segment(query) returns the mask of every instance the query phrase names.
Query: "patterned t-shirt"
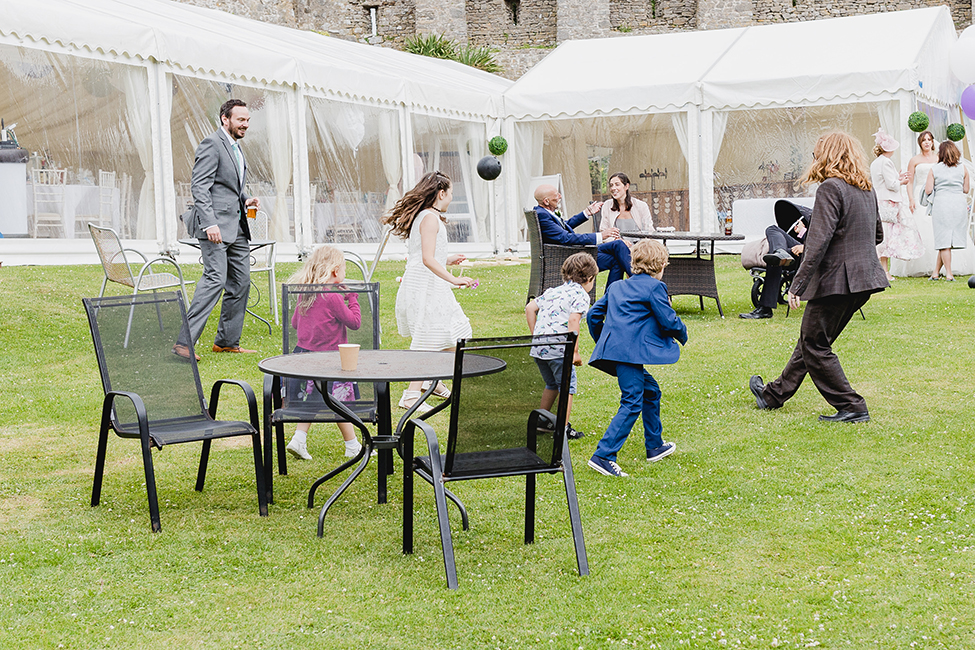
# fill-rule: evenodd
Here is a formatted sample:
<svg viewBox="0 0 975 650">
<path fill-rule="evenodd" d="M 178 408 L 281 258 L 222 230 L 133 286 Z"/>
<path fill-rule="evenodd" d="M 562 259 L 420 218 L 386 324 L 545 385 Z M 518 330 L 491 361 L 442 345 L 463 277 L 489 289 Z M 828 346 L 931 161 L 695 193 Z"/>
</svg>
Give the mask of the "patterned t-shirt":
<svg viewBox="0 0 975 650">
<path fill-rule="evenodd" d="M 575 282 L 568 281 L 560 286 L 550 288 L 534 299 L 539 309 L 533 334 L 556 334 L 568 332 L 568 324 L 570 315 L 574 313 L 582 314 L 583 319 L 590 306 L 590 296 L 581 285 Z M 556 347 L 538 347 L 532 349 L 531 356 L 541 359 L 557 359 L 562 358 L 562 352 Z"/>
</svg>

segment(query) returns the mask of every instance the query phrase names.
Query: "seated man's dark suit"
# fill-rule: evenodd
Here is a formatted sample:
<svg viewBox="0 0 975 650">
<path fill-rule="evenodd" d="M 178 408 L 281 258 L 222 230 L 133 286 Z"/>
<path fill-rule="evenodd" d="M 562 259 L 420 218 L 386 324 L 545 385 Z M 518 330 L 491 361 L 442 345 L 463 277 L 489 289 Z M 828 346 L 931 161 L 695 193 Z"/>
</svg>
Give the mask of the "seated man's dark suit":
<svg viewBox="0 0 975 650">
<path fill-rule="evenodd" d="M 774 264 L 766 266 L 765 278 L 759 301 L 759 306 L 773 309 L 777 306 L 778 300 L 781 294 L 782 274 L 783 269 L 789 268 Z M 794 246 L 804 244 L 805 236 L 793 236 L 795 231 L 787 232 L 777 225 L 771 225 L 766 230 L 766 238 L 768 242 L 768 249 L 770 253 L 779 250 L 791 251 Z"/>
<path fill-rule="evenodd" d="M 588 218 L 583 211 L 566 221 L 541 206 L 534 207 L 538 220 L 543 242 L 564 245 L 597 245 L 597 233 L 576 233 L 573 228 L 585 222 Z M 614 282 L 623 278 L 624 274 L 631 275 L 629 248 L 624 241 L 618 239 L 613 241 L 598 243 L 597 264 L 600 271 L 608 270 L 607 288 Z"/>
</svg>

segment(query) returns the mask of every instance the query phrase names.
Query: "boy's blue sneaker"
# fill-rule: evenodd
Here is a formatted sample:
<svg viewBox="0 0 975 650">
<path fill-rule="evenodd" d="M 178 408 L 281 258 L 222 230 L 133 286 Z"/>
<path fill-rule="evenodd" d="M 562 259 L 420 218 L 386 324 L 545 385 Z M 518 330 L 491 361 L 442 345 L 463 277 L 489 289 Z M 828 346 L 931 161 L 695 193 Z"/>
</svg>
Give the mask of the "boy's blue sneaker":
<svg viewBox="0 0 975 650">
<path fill-rule="evenodd" d="M 593 455 L 588 462 L 588 466 L 598 472 L 606 476 L 623 477 L 627 477 L 629 474 L 624 473 L 616 462 Z"/>
<path fill-rule="evenodd" d="M 661 446 L 647 451 L 647 462 L 655 462 L 662 459 L 676 451 L 676 443 L 672 442 L 666 442 Z"/>
</svg>

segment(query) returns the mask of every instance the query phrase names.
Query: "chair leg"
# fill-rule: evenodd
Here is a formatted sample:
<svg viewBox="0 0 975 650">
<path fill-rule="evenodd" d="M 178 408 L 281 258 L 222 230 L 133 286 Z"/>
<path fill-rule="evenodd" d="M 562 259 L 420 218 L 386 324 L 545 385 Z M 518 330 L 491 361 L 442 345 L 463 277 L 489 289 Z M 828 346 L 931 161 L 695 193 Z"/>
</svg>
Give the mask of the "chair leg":
<svg viewBox="0 0 975 650">
<path fill-rule="evenodd" d="M 454 554 L 443 482 L 435 477 L 442 476 L 442 470 L 434 467 L 434 490 L 438 521 L 442 545 L 448 589 L 458 589 L 458 584 Z"/>
<path fill-rule="evenodd" d="M 260 434 L 256 431 L 252 436 L 252 442 L 254 457 L 259 508 L 259 515 L 264 517 L 268 516 L 268 509 L 269 495 L 270 491 L 265 482 L 265 474 L 262 459 L 262 452 Z"/>
<path fill-rule="evenodd" d="M 456 495 L 453 494 L 450 490 L 445 488 L 445 496 L 457 506 L 462 518 L 462 529 L 466 531 L 469 530 L 469 517 L 466 508 Z"/>
<path fill-rule="evenodd" d="M 525 544 L 532 544 L 534 541 L 535 501 L 536 483 L 536 474 L 528 474 L 526 477 L 526 492 L 525 515 L 525 531 L 524 540 Z"/>
<path fill-rule="evenodd" d="M 276 431 L 276 438 L 278 462 L 279 471 L 279 475 L 287 475 L 287 459 L 285 438 L 284 427 L 283 423 L 279 423 L 275 425 Z"/>
<path fill-rule="evenodd" d="M 202 492 L 204 485 L 208 462 L 211 444 L 211 440 L 204 440 L 203 443 L 200 462 L 198 472 L 197 482 L 195 487 L 196 491 Z"/>
<path fill-rule="evenodd" d="M 150 513 L 151 527 L 153 532 L 161 532 L 161 526 L 157 494 L 154 476 L 154 472 L 150 446 L 147 431 L 141 437 L 141 442 L 147 493 Z"/>
<path fill-rule="evenodd" d="M 107 444 L 111 407 L 109 403 L 104 406 L 98 441 L 91 502 L 92 507 L 98 506 L 100 502 L 100 494 L 102 485 L 107 449 Z"/>
<path fill-rule="evenodd" d="M 580 576 L 589 576 L 589 568 L 576 490 L 567 437 L 563 437 L 563 450 L 562 454 L 563 474 L 573 538 L 577 559 L 577 565 Z"/>
</svg>

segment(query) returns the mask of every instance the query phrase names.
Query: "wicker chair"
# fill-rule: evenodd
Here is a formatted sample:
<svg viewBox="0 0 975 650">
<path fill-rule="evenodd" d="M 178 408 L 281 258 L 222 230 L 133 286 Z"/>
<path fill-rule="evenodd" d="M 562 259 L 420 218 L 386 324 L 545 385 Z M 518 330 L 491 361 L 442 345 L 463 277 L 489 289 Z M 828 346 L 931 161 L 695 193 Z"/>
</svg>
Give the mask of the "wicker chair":
<svg viewBox="0 0 975 650">
<path fill-rule="evenodd" d="M 568 246 L 555 244 L 543 243 L 537 216 L 534 210 L 526 210 L 527 229 L 531 250 L 531 267 L 528 292 L 526 303 L 539 295 L 549 288 L 562 285 L 561 267 L 564 261 L 570 256 L 576 253 L 583 252 L 590 253 L 595 260 L 597 256 L 597 249 L 596 245 L 588 246 Z M 590 292 L 591 303 L 595 301 L 595 282 Z"/>
</svg>

